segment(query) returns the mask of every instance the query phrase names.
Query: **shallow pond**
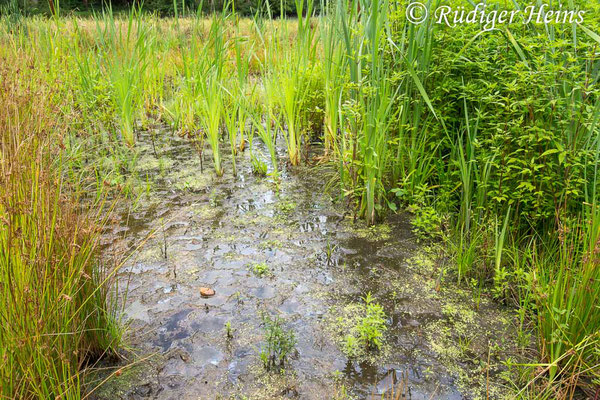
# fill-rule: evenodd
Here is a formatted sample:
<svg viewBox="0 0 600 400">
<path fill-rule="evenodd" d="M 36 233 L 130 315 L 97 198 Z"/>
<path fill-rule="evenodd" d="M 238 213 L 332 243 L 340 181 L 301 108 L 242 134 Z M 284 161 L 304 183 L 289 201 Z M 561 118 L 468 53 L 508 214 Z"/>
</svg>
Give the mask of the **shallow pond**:
<svg viewBox="0 0 600 400">
<path fill-rule="evenodd" d="M 413 238 L 408 215 L 399 214 L 370 229 L 347 213 L 343 205 L 335 205 L 323 189 L 332 175 L 326 168 L 285 168 L 283 154 L 281 183 L 252 175 L 248 151 L 238 156 L 238 176 L 231 175 L 230 157 L 225 157 L 225 175 L 219 179 L 214 175 L 208 150 L 201 173 L 199 158 L 192 145 L 168 132 L 160 132 L 155 146 L 150 146 L 150 136 L 142 134 L 137 171 L 148 186 L 133 211 L 123 212 L 107 234 L 106 252 L 137 248 L 119 272 L 120 292 L 128 291 L 123 305 L 129 361 L 134 364 L 92 394 L 97 399 L 150 399 L 281 398 L 318 399 L 343 398 L 345 393 L 355 398 L 377 398 L 396 380 L 406 377 L 406 399 L 455 399 L 500 398 L 505 395 L 501 362 L 515 343 L 514 314 L 484 297 L 477 312 L 471 292 L 456 287 L 449 278 L 444 279 L 436 252 Z M 382 348 L 351 360 L 342 352 L 343 342 L 368 292 L 385 308 L 388 326 Z M 293 330 L 297 339 L 296 351 L 283 372 L 266 372 L 258 356 L 266 341 L 261 316 L 266 313 L 283 317 L 285 329 Z M 256 263 L 265 263 L 269 272 L 259 276 L 251 270 Z M 208 299 L 201 296 L 200 287 L 210 287 L 217 293 Z M 232 338 L 227 337 L 225 324 L 231 324 Z"/>
</svg>

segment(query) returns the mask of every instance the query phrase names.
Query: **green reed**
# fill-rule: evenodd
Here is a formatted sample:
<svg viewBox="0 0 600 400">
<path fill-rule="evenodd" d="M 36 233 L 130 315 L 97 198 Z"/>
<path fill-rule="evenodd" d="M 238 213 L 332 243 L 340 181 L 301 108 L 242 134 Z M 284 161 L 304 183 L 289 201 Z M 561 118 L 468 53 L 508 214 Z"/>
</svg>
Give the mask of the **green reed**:
<svg viewBox="0 0 600 400">
<path fill-rule="evenodd" d="M 224 113 L 224 119 L 229 141 L 232 161 L 233 175 L 237 175 L 236 162 L 236 156 L 238 153 L 238 119 L 241 113 L 240 109 L 241 105 L 236 99 L 235 91 L 231 90 L 227 92 L 227 97 L 225 100 L 226 107 L 229 111 Z"/>
<path fill-rule="evenodd" d="M 344 54 L 342 46 L 341 38 L 337 30 L 337 25 L 331 15 L 327 14 L 324 18 L 328 21 L 321 31 L 321 41 L 323 45 L 323 73 L 325 106 L 324 113 L 324 144 L 326 152 L 332 152 L 334 155 L 340 152 L 336 147 L 339 139 L 338 135 L 343 87 L 345 77 L 344 70 Z M 335 10 L 339 9 L 337 4 Z M 323 10 L 326 5 L 322 5 Z"/>
<path fill-rule="evenodd" d="M 271 73 L 270 77 L 279 89 L 270 93 L 273 95 L 285 124 L 284 136 L 287 145 L 289 161 L 293 165 L 297 165 L 301 162 L 300 152 L 302 144 L 303 128 L 301 118 L 301 107 L 306 94 L 306 85 L 304 78 L 314 66 L 313 62 L 315 47 L 315 31 L 310 22 L 313 12 L 313 1 L 296 0 L 295 4 L 298 17 L 296 37 L 293 43 L 289 43 L 289 28 L 287 20 L 283 22 L 282 35 L 277 35 L 273 44 L 270 62 L 274 63 L 269 66 Z"/>
<path fill-rule="evenodd" d="M 120 132 L 123 140 L 128 146 L 133 146 L 135 142 L 134 132 L 136 116 L 142 103 L 142 96 L 143 78 L 147 64 L 148 46 L 149 41 L 147 25 L 144 20 L 140 9 L 132 8 L 129 13 L 124 31 L 121 21 L 116 19 L 110 6 L 102 11 L 102 19 L 97 19 L 97 31 L 98 45 L 103 49 L 102 60 L 104 69 L 112 88 L 111 94 L 118 114 L 120 118 L 121 128 Z"/>
<path fill-rule="evenodd" d="M 220 128 L 223 118 L 223 90 L 219 78 L 219 72 L 211 67 L 207 75 L 201 82 L 200 87 L 200 94 L 202 97 L 200 101 L 200 110 L 202 125 L 204 129 L 213 154 L 213 159 L 215 171 L 218 176 L 224 175 L 221 163 L 221 156 L 219 148 L 220 134 Z"/>
<path fill-rule="evenodd" d="M 343 127 L 345 136 L 339 149 L 342 153 L 340 159 L 351 157 L 352 163 L 349 170 L 340 172 L 342 179 L 349 178 L 344 184 L 350 188 L 359 200 L 359 212 L 370 224 L 375 222 L 377 210 L 381 209 L 381 201 L 385 191 L 383 180 L 389 155 L 388 145 L 392 108 L 396 92 L 391 86 L 389 72 L 385 66 L 381 51 L 388 35 L 386 15 L 389 3 L 370 1 L 361 2 L 355 1 L 349 4 L 352 9 L 348 10 L 341 3 L 337 15 L 340 19 L 339 24 L 344 34 L 345 55 L 350 81 L 349 102 L 346 110 L 343 114 Z"/>
<path fill-rule="evenodd" d="M 273 129 L 277 122 L 276 118 L 274 116 L 274 106 L 271 100 L 272 96 L 279 89 L 268 80 L 266 80 L 264 86 L 265 97 L 264 98 L 264 107 L 258 107 L 254 109 L 251 116 L 252 120 L 252 133 L 256 132 L 259 137 L 268 149 L 273 169 L 272 174 L 274 177 L 278 177 L 279 173 L 276 146 L 277 129 Z M 255 151 L 254 150 L 251 143 L 251 151 Z"/>
</svg>

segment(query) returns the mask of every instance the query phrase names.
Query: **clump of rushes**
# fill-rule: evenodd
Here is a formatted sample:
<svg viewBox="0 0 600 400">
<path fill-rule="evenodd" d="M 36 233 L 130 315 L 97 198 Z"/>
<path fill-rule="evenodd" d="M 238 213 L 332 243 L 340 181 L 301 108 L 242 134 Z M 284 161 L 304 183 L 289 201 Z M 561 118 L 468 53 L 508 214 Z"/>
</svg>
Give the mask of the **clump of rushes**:
<svg viewBox="0 0 600 400">
<path fill-rule="evenodd" d="M 238 124 L 237 128 L 240 136 L 239 148 L 242 152 L 245 147 L 245 136 L 246 124 L 248 116 L 248 100 L 247 102 L 248 95 L 247 90 L 250 71 L 250 64 L 254 55 L 251 42 L 246 38 L 241 35 L 240 28 L 240 21 L 236 17 L 235 21 L 236 27 L 236 36 L 233 43 L 235 54 L 236 78 L 234 86 L 235 88 L 234 92 L 237 96 L 237 120 Z"/>
<path fill-rule="evenodd" d="M 350 151 L 351 163 L 339 163 L 342 169 L 350 167 L 348 171 L 342 170 L 340 174 L 344 184 L 349 186 L 349 190 L 359 201 L 359 214 L 370 223 L 375 223 L 377 209 L 381 209 L 381 200 L 385 192 L 383 185 L 384 172 L 389 156 L 389 126 L 391 122 L 391 111 L 395 94 L 390 84 L 390 72 L 381 53 L 381 49 L 385 45 L 388 2 L 370 2 L 363 11 L 355 12 L 359 8 L 356 2 L 351 3 L 351 11 L 341 7 L 340 19 L 339 23 L 344 33 L 345 52 L 351 84 L 350 97 L 344 117 L 343 125 L 348 137 L 343 139 L 344 143 L 339 148 L 341 160 L 347 159 Z M 368 71 L 363 77 L 363 71 Z"/>
<path fill-rule="evenodd" d="M 256 107 L 251 114 L 252 122 L 252 130 L 250 139 L 251 151 L 251 156 L 254 160 L 253 140 L 252 136 L 256 132 L 262 142 L 266 145 L 269 152 L 273 170 L 271 174 L 275 177 L 277 177 L 279 173 L 275 143 L 277 132 L 273 127 L 273 105 L 270 99 L 270 93 L 276 89 L 267 82 L 265 85 L 266 93 L 264 109 L 265 120 L 263 123 L 263 107 Z M 262 167 L 257 170 L 262 172 Z M 260 160 L 256 161 L 260 164 Z"/>
<path fill-rule="evenodd" d="M 543 355 L 548 362 L 548 378 L 551 383 L 562 380 L 564 376 L 569 377 L 576 377 L 583 371 L 588 371 L 598 383 L 600 379 L 600 330 L 600 309 L 597 302 L 600 296 L 600 208 L 595 200 L 594 203 L 583 205 L 582 216 L 587 219 L 582 222 L 561 221 L 559 239 L 552 251 L 545 255 L 534 254 L 531 261 L 535 268 L 535 275 L 539 280 L 539 286 L 535 287 L 534 297 L 537 303 L 538 315 L 538 326 L 540 333 L 540 346 Z M 571 385 L 570 390 L 575 391 L 575 385 Z"/>
<path fill-rule="evenodd" d="M 130 10 L 125 35 L 120 24 L 116 22 L 110 6 L 108 12 L 104 12 L 104 31 L 98 23 L 98 46 L 105 49 L 107 53 L 102 58 L 112 86 L 112 95 L 116 110 L 120 116 L 122 140 L 129 146 L 135 145 L 134 125 L 137 112 L 142 104 L 142 91 L 144 72 L 147 65 L 146 59 L 148 40 L 147 25 L 143 20 L 141 12 L 134 7 Z"/>
<path fill-rule="evenodd" d="M 212 18 L 208 41 L 205 50 L 203 64 L 204 62 L 208 70 L 200 76 L 196 77 L 199 81 L 200 87 L 200 93 L 202 97 L 200 101 L 201 115 L 205 131 L 210 145 L 213 152 L 213 159 L 215 171 L 218 176 L 222 176 L 223 172 L 219 147 L 220 135 L 220 126 L 222 122 L 224 113 L 224 94 L 225 90 L 223 86 L 222 80 L 225 64 L 224 54 L 225 52 L 225 43 L 224 30 L 227 23 L 227 19 L 225 14 L 215 14 Z"/>
<path fill-rule="evenodd" d="M 64 97 L 35 82 L 35 75 L 17 71 L 7 59 L 0 59 L 0 120 L 1 131 L 0 150 L 0 270 L 0 349 L 0 397 L 24 399 L 81 399 L 81 367 L 89 360 L 110 352 L 119 345 L 120 335 L 112 311 L 106 282 L 110 276 L 98 260 L 99 211 L 82 214 L 82 207 L 71 198 L 75 190 L 67 190 L 67 183 L 61 179 L 62 161 L 57 144 L 61 139 L 55 132 L 66 132 L 69 123 L 59 116 Z M 19 63 L 33 65 L 33 60 L 22 57 Z"/>
<path fill-rule="evenodd" d="M 230 321 L 228 321 L 225 323 L 225 327 L 226 339 L 228 339 L 229 340 L 233 338 L 233 329 Z"/>
<path fill-rule="evenodd" d="M 301 133 L 299 125 L 300 105 L 300 97 L 301 91 L 298 76 L 294 71 L 291 65 L 283 66 L 273 77 L 276 79 L 269 85 L 274 88 L 278 89 L 271 94 L 277 95 L 275 98 L 283 116 L 285 123 L 285 137 L 288 149 L 289 160 L 292 165 L 298 165 L 300 161 Z"/>
<path fill-rule="evenodd" d="M 208 141 L 212 149 L 214 166 L 217 176 L 222 176 L 223 172 L 219 147 L 220 135 L 220 127 L 223 111 L 222 89 L 217 72 L 213 70 L 209 74 L 201 86 L 201 93 L 202 97 L 201 104 L 201 114 Z"/>
<path fill-rule="evenodd" d="M 252 171 L 255 175 L 262 177 L 266 176 L 268 171 L 268 165 L 255 155 L 253 154 L 251 159 Z"/>
<path fill-rule="evenodd" d="M 324 142 L 325 150 L 328 154 L 332 151 L 334 156 L 336 155 L 335 147 L 339 139 L 338 134 L 340 105 L 344 80 L 343 67 L 344 67 L 343 56 L 344 55 L 340 36 L 336 30 L 337 26 L 334 22 L 330 22 L 321 31 L 323 47 L 323 63 L 322 74 L 323 72 L 325 106 L 324 113 Z"/>
<path fill-rule="evenodd" d="M 270 78 L 273 80 L 272 86 L 278 89 L 270 93 L 276 101 L 285 124 L 285 137 L 288 150 L 289 161 L 293 165 L 298 165 L 300 161 L 300 153 L 302 142 L 301 106 L 306 95 L 307 86 L 303 79 L 305 74 L 314 67 L 315 41 L 315 32 L 310 22 L 313 12 L 313 0 L 296 0 L 295 3 L 298 20 L 296 39 L 290 47 L 287 22 L 283 23 L 284 33 L 281 44 L 278 40 L 274 46 L 274 54 L 277 64 L 275 64 Z"/>
<path fill-rule="evenodd" d="M 232 161 L 233 175 L 237 175 L 236 160 L 236 156 L 239 150 L 238 143 L 238 118 L 240 118 L 241 108 L 240 102 L 237 101 L 233 91 L 227 90 L 227 105 L 230 112 L 225 112 L 224 118 L 229 140 Z"/>
</svg>

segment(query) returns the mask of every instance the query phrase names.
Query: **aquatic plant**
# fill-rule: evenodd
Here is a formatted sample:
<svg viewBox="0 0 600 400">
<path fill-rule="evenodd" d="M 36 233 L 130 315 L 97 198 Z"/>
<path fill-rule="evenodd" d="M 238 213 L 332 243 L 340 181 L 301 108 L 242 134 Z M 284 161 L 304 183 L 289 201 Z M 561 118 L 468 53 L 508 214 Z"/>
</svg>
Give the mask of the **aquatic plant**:
<svg viewBox="0 0 600 400">
<path fill-rule="evenodd" d="M 266 370 L 270 371 L 275 370 L 279 370 L 285 366 L 289 358 L 295 350 L 296 340 L 293 330 L 285 331 L 282 319 L 278 317 L 272 318 L 267 314 L 264 314 L 262 323 L 264 330 L 266 343 L 260 353 L 260 358 Z"/>
<path fill-rule="evenodd" d="M 133 146 L 135 142 L 134 132 L 134 125 L 136 114 L 141 104 L 142 88 L 142 80 L 146 66 L 147 46 L 148 41 L 147 32 L 147 25 L 143 21 L 140 9 L 132 7 L 128 15 L 126 32 L 123 34 L 122 27 L 116 21 L 111 7 L 107 7 L 102 13 L 103 21 L 102 25 L 97 20 L 97 38 L 101 41 L 97 44 L 107 51 L 102 58 L 106 72 L 112 87 L 112 98 L 120 118 L 121 128 L 120 133 L 124 142 L 129 146 Z"/>
<path fill-rule="evenodd" d="M 268 167 L 266 163 L 262 161 L 254 154 L 251 156 L 252 171 L 255 175 L 262 176 L 266 176 L 268 171 Z"/>
<path fill-rule="evenodd" d="M 225 324 L 225 330 L 226 338 L 230 340 L 231 339 L 233 338 L 233 329 L 230 321 L 227 321 Z"/>
<path fill-rule="evenodd" d="M 235 96 L 229 91 L 227 91 L 228 97 L 226 104 L 230 112 L 225 112 L 224 118 L 230 146 L 233 174 L 234 176 L 237 175 L 236 160 L 236 156 L 239 150 L 238 143 L 238 123 L 240 116 L 240 103 L 236 101 Z"/>
<path fill-rule="evenodd" d="M 365 304 L 361 304 L 360 313 L 356 318 L 356 323 L 351 328 L 350 332 L 344 336 L 342 349 L 348 357 L 356 357 L 362 354 L 366 351 L 380 349 L 383 343 L 383 337 L 387 329 L 387 323 L 385 313 L 382 306 L 373 300 L 371 293 L 362 298 Z"/>
<path fill-rule="evenodd" d="M 377 349 L 381 348 L 383 335 L 387 329 L 386 322 L 385 313 L 382 306 L 373 300 L 370 292 L 362 299 L 364 300 L 366 309 L 365 314 L 357 328 L 360 340 L 368 348 L 373 349 L 373 348 Z"/>
<path fill-rule="evenodd" d="M 338 154 L 341 184 L 344 190 L 358 200 L 358 213 L 370 223 L 374 223 L 378 210 L 382 210 L 382 201 L 385 196 L 384 174 L 392 154 L 389 147 L 391 141 L 390 130 L 392 122 L 392 109 L 399 92 L 391 86 L 392 76 L 381 50 L 386 49 L 391 39 L 387 16 L 390 5 L 386 2 L 364 2 L 352 1 L 348 7 L 342 2 L 338 2 L 339 10 L 335 15 L 336 23 L 343 34 L 343 42 L 345 65 L 349 75 L 347 98 L 342 106 L 340 128 L 345 133 L 339 137 Z M 422 86 L 412 64 L 405 65 L 418 88 Z M 416 41 L 416 33 L 409 31 L 408 43 Z M 428 95 L 422 90 L 418 93 L 429 104 Z M 397 46 L 392 46 L 388 51 L 395 52 Z"/>
<path fill-rule="evenodd" d="M 268 265 L 264 262 L 259 262 L 261 263 L 254 263 L 251 267 L 251 269 L 252 273 L 258 277 L 262 278 L 263 277 L 272 275 L 272 273 Z"/>
<path fill-rule="evenodd" d="M 264 113 L 265 120 L 263 123 L 263 114 L 260 108 L 254 110 L 251 114 L 252 123 L 251 136 L 253 136 L 255 132 L 261 140 L 266 146 L 269 152 L 271 162 L 273 169 L 272 174 L 275 178 L 279 175 L 278 162 L 275 143 L 277 132 L 273 127 L 274 122 L 273 113 L 273 106 L 268 93 L 276 89 L 266 82 L 267 95 L 265 101 Z M 250 140 L 251 148 L 250 150 L 253 158 L 255 157 L 253 153 L 252 144 L 252 137 Z M 256 168 L 255 171 L 261 172 L 263 168 Z M 259 163 L 256 167 L 260 167 Z"/>
<path fill-rule="evenodd" d="M 201 112 L 203 123 L 213 154 L 213 160 L 216 174 L 220 177 L 223 173 L 221 165 L 221 157 L 219 148 L 220 134 L 220 127 L 223 117 L 223 113 L 224 91 L 222 81 L 225 61 L 224 56 L 226 49 L 224 30 L 227 18 L 225 13 L 215 13 L 212 19 L 207 44 L 205 48 L 205 57 L 211 57 L 204 59 L 208 69 L 204 75 L 198 77 L 199 81 L 201 98 Z"/>
<path fill-rule="evenodd" d="M 200 93 L 202 97 L 201 101 L 201 116 L 207 137 L 212 150 L 214 166 L 217 176 L 223 175 L 223 171 L 221 163 L 221 157 L 219 148 L 220 134 L 220 125 L 222 120 L 223 108 L 222 90 L 219 79 L 218 71 L 211 69 L 200 85 Z"/>
<path fill-rule="evenodd" d="M 332 244 L 328 237 L 325 252 L 327 264 L 330 264 L 333 260 L 333 256 L 335 251 L 337 250 L 338 246 L 337 244 Z"/>
<path fill-rule="evenodd" d="M 538 311 L 538 328 L 540 332 L 540 343 L 543 355 L 549 362 L 549 381 L 562 380 L 561 376 L 575 377 L 582 371 L 591 371 L 596 375 L 600 356 L 597 351 L 600 340 L 599 331 L 595 328 L 600 326 L 600 312 L 596 304 L 600 294 L 600 257 L 600 209 L 596 201 L 585 207 L 582 213 L 585 223 L 579 224 L 565 221 L 561 223 L 562 233 L 553 250 L 545 255 L 535 254 L 538 258 L 534 259 L 535 274 L 539 281 L 539 286 L 535 288 L 534 295 Z M 573 385 L 570 390 L 576 390 Z"/>
<path fill-rule="evenodd" d="M 249 83 L 250 73 L 250 66 L 254 56 L 253 43 L 243 36 L 240 27 L 240 21 L 236 19 L 236 36 L 233 40 L 233 45 L 235 53 L 236 79 L 233 92 L 235 94 L 237 107 L 232 114 L 237 114 L 237 130 L 239 133 L 239 149 L 243 151 L 245 147 L 245 134 L 248 117 L 249 101 L 253 96 L 248 94 L 248 87 L 255 87 Z"/>
<path fill-rule="evenodd" d="M 340 139 L 338 136 L 340 112 L 345 76 L 344 71 L 344 55 L 341 38 L 337 31 L 337 25 L 333 16 L 329 12 L 342 11 L 338 9 L 338 2 L 333 10 L 329 9 L 326 17 L 333 21 L 326 25 L 321 31 L 321 41 L 323 45 L 323 66 L 322 70 L 324 85 L 324 144 L 327 153 L 332 153 L 334 157 L 339 154 L 340 150 L 336 148 Z M 344 143 L 341 143 L 342 148 L 345 148 Z"/>
<path fill-rule="evenodd" d="M 290 163 L 294 166 L 300 164 L 300 151 L 302 144 L 303 128 L 301 124 L 302 103 L 306 94 L 307 86 L 303 78 L 314 67 L 315 31 L 309 21 L 313 14 L 313 0 L 295 0 L 296 13 L 298 17 L 295 40 L 291 46 L 288 39 L 288 21 L 283 23 L 283 35 L 274 37 L 275 41 L 270 41 L 271 45 L 269 56 L 273 58 L 273 64 L 268 66 L 270 72 L 268 76 L 270 80 L 269 86 L 275 90 L 271 90 L 267 95 L 274 99 L 278 106 L 278 110 L 285 122 L 285 128 L 281 128 L 287 145 L 287 150 Z"/>
</svg>

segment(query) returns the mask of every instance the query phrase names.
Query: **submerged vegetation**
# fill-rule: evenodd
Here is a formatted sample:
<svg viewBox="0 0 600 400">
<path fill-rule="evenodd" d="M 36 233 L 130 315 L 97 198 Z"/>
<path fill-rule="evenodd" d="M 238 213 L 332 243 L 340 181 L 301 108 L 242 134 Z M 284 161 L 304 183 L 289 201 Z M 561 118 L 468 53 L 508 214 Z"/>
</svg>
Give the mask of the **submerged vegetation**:
<svg viewBox="0 0 600 400">
<path fill-rule="evenodd" d="M 451 278 L 473 289 L 476 299 L 484 292 L 518 309 L 522 333 L 536 333 L 538 348 L 516 393 L 522 397 L 571 398 L 600 386 L 600 207 L 598 203 L 600 142 L 600 59 L 600 10 L 597 4 L 569 2 L 588 11 L 583 24 L 518 24 L 483 32 L 478 24 L 445 27 L 428 20 L 416 26 L 405 19 L 406 1 L 336 0 L 325 4 L 295 0 L 296 19 L 277 18 L 269 7 L 249 18 L 240 18 L 232 4 L 207 17 L 200 9 L 165 20 L 134 7 L 127 15 L 114 14 L 110 6 L 88 18 L 60 15 L 60 7 L 52 7 L 53 19 L 23 16 L 15 5 L 0 10 L 0 123 L 2 127 L 0 207 L 2 251 L 0 255 L 2 398 L 79 398 L 82 370 L 98 357 L 113 351 L 120 341 L 108 284 L 112 273 L 98 259 L 98 232 L 105 219 L 107 193 L 136 198 L 131 167 L 136 162 L 136 135 L 154 124 L 165 125 L 194 144 L 201 161 L 211 159 L 216 177 L 236 173 L 236 156 L 248 149 L 254 172 L 278 186 L 282 169 L 276 141 L 284 140 L 289 166 L 318 163 L 330 194 L 370 225 L 403 208 L 414 214 L 413 227 L 420 239 L 437 241 L 450 260 L 439 281 Z M 379 348 L 386 328 L 384 310 L 367 295 L 365 316 L 346 338 L 347 353 Z M 283 366 L 295 342 L 294 334 L 284 331 L 279 320 L 265 319 L 267 347 L 261 355 L 266 368 Z M 258 277 L 271 275 L 267 264 L 256 264 L 250 268 Z M 227 171 L 222 160 L 222 149 L 230 149 L 233 170 Z M 446 0 L 429 0 L 426 5 L 430 14 Z M 491 2 L 493 7 L 520 7 L 517 3 Z M 319 156 L 311 158 L 310 146 L 320 148 Z"/>
</svg>

